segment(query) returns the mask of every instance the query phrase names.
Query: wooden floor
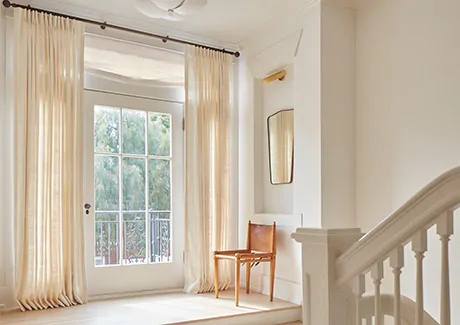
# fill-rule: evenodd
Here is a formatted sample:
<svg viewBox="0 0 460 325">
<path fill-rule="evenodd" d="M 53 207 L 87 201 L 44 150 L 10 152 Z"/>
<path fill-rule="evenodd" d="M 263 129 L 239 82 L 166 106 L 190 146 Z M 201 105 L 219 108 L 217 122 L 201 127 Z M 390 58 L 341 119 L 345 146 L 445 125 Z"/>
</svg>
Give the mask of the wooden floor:
<svg viewBox="0 0 460 325">
<path fill-rule="evenodd" d="M 287 302 L 276 300 L 270 304 L 267 296 L 254 293 L 240 295 L 240 308 L 234 305 L 233 291 L 221 292 L 221 299 L 215 299 L 213 294 L 189 295 L 181 293 L 174 293 L 106 300 L 91 302 L 82 306 L 24 313 L 17 311 L 7 312 L 0 316 L 0 325 L 121 325 L 127 324 L 146 325 L 181 324 L 199 323 L 200 320 L 204 320 L 208 323 L 217 323 L 217 320 L 228 319 L 223 323 L 236 323 L 235 318 L 244 316 L 261 318 L 263 314 L 268 313 L 298 311 L 300 316 L 300 307 Z M 301 323 L 288 323 L 292 325 Z M 256 323 L 262 325 L 266 323 Z"/>
</svg>

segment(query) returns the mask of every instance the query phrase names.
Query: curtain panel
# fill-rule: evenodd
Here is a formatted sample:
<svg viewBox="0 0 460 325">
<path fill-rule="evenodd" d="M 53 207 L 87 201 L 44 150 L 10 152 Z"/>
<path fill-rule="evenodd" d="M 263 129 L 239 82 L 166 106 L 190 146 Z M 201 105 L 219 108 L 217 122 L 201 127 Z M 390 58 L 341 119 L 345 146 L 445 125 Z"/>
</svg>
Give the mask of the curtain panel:
<svg viewBox="0 0 460 325">
<path fill-rule="evenodd" d="M 194 293 L 214 291 L 213 251 L 218 250 L 230 249 L 231 224 L 230 213 L 230 133 L 232 81 L 232 59 L 229 55 L 193 46 L 187 46 L 185 54 L 186 114 L 186 242 L 185 269 L 185 292 Z M 220 290 L 224 290 L 229 287 L 231 279 L 230 265 L 225 263 L 219 269 Z"/>
<path fill-rule="evenodd" d="M 82 184 L 82 111 L 84 31 L 82 24 L 71 20 L 27 10 L 15 9 L 14 87 L 15 135 L 15 183 L 14 198 L 15 220 L 15 287 L 17 300 L 22 311 L 70 306 L 86 302 L 86 285 L 84 256 Z"/>
</svg>

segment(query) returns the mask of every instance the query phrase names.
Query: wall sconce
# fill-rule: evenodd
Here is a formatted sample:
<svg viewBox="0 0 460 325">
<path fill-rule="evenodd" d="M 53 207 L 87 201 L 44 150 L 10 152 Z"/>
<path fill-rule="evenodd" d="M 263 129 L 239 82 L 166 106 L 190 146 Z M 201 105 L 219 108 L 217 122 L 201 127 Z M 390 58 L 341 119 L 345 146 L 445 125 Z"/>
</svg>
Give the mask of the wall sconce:
<svg viewBox="0 0 460 325">
<path fill-rule="evenodd" d="M 263 79 L 263 83 L 266 84 L 267 84 L 273 81 L 277 80 L 282 81 L 284 80 L 287 73 L 286 69 L 278 72 Z"/>
</svg>

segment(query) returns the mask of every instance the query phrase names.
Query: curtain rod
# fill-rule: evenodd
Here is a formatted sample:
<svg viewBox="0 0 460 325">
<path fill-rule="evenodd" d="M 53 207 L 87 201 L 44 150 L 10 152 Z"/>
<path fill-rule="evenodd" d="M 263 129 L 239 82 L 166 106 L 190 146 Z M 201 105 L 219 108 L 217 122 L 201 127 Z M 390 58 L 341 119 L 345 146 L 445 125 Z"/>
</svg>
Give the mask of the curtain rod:
<svg viewBox="0 0 460 325">
<path fill-rule="evenodd" d="M 102 29 L 110 28 L 122 31 L 141 35 L 154 38 L 161 39 L 165 43 L 169 41 L 182 44 L 189 45 L 197 46 L 203 48 L 227 54 L 232 55 L 238 58 L 241 54 L 237 51 L 232 51 L 228 50 L 205 45 L 171 37 L 147 32 L 143 31 L 120 26 L 115 25 L 107 23 L 80 17 L 68 15 L 56 12 L 33 7 L 29 5 L 24 5 L 15 3 L 8 0 L 4 0 L 2 3 L 4 7 L 9 8 L 9 7 L 26 9 L 56 16 L 75 20 L 83 22 L 89 24 L 98 25 Z"/>
</svg>

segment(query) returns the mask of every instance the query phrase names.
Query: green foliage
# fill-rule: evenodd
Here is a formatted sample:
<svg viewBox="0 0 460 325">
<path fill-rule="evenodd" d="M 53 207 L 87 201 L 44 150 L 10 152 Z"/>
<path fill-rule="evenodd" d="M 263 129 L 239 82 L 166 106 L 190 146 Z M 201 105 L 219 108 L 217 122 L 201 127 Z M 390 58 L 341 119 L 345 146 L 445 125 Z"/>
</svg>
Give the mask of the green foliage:
<svg viewBox="0 0 460 325">
<path fill-rule="evenodd" d="M 123 133 L 123 154 L 138 154 L 145 155 L 145 127 L 146 113 L 141 111 L 127 110 L 122 110 Z"/>
<path fill-rule="evenodd" d="M 126 211 L 141 210 L 139 211 L 145 210 L 145 159 L 133 158 L 123 158 L 123 210 Z"/>
<path fill-rule="evenodd" d="M 111 211 L 118 210 L 119 206 L 119 186 L 118 188 L 119 180 L 119 158 L 115 156 L 115 157 L 95 155 L 95 207 L 96 211 Z"/>
<path fill-rule="evenodd" d="M 148 211 L 171 210 L 171 169 L 170 161 L 171 149 L 171 116 L 167 114 L 162 114 L 124 109 L 96 106 L 94 114 L 95 181 L 95 201 L 96 211 L 120 211 L 120 187 L 122 183 L 123 239 L 124 237 L 123 258 L 130 263 L 139 263 L 145 261 L 146 248 L 145 244 L 146 228 L 145 220 L 146 214 L 146 181 L 148 186 Z M 96 213 L 96 255 L 100 258 L 95 262 L 100 265 L 119 264 L 119 225 L 118 214 L 106 214 Z M 151 248 L 152 253 L 159 255 L 169 254 L 169 243 L 170 237 L 168 221 L 155 221 L 155 234 L 150 234 L 151 240 L 155 247 Z M 157 216 L 163 219 L 169 219 L 169 212 Z M 122 141 L 120 141 L 120 124 L 122 128 Z M 144 211 L 140 213 L 128 213 L 128 211 Z M 123 179 L 120 185 L 120 171 Z M 147 137 L 148 151 L 145 145 Z M 166 246 L 160 248 L 160 242 Z M 121 163 L 118 155 L 121 153 Z"/>
<path fill-rule="evenodd" d="M 149 206 L 150 210 L 171 210 L 170 183 L 170 161 L 168 160 L 153 159 L 149 161 Z"/>
<path fill-rule="evenodd" d="M 107 107 L 97 106 L 94 112 L 94 120 L 95 146 L 95 152 L 104 153 L 119 153 L 119 110 L 112 109 Z"/>
<path fill-rule="evenodd" d="M 130 110 L 123 109 L 120 115 L 120 109 L 97 106 L 95 110 L 94 126 L 95 138 L 95 177 L 96 211 L 119 210 L 119 160 L 117 156 L 98 155 L 97 153 L 119 153 L 120 149 L 119 133 L 120 119 L 121 114 L 123 130 L 123 154 L 132 154 L 145 155 L 146 119 L 148 117 L 148 146 L 149 156 L 147 165 L 149 210 L 171 210 L 170 159 L 156 159 L 152 157 L 170 157 L 171 151 L 171 115 L 163 114 Z M 146 158 L 140 158 L 122 157 L 123 195 L 123 211 L 129 211 L 136 210 L 141 211 L 145 210 Z"/>
<path fill-rule="evenodd" d="M 149 155 L 156 156 L 170 156 L 171 130 L 171 119 L 170 115 L 162 114 L 157 114 L 149 113 L 148 133 L 148 137 Z"/>
</svg>

